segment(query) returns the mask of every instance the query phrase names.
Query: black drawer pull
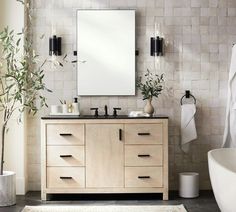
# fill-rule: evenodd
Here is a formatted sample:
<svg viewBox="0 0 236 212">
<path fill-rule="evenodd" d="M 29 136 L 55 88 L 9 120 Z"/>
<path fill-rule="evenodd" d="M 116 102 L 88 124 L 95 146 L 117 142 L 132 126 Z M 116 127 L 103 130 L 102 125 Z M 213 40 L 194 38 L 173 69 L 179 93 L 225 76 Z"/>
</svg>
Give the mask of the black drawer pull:
<svg viewBox="0 0 236 212">
<path fill-rule="evenodd" d="M 119 139 L 121 142 L 122 138 L 122 129 L 119 129 Z"/>
<path fill-rule="evenodd" d="M 60 133 L 60 136 L 72 136 L 72 134 L 70 133 Z"/>
<path fill-rule="evenodd" d="M 139 154 L 138 157 L 150 157 L 150 155 L 148 154 Z"/>
<path fill-rule="evenodd" d="M 72 155 L 60 155 L 61 158 L 68 158 L 72 157 Z"/>
<path fill-rule="evenodd" d="M 139 136 L 146 136 L 150 135 L 150 133 L 138 133 Z"/>
<path fill-rule="evenodd" d="M 72 177 L 60 177 L 60 179 L 72 179 Z"/>
<path fill-rule="evenodd" d="M 139 179 L 149 179 L 151 177 L 149 176 L 138 176 Z"/>
</svg>

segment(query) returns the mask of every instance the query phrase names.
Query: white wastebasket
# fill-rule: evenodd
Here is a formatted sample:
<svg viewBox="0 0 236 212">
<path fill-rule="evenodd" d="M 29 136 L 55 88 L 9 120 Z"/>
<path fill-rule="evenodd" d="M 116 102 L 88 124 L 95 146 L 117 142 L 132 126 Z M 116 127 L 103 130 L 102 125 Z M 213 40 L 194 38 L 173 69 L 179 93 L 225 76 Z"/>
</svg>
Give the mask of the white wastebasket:
<svg viewBox="0 0 236 212">
<path fill-rule="evenodd" d="M 185 198 L 194 198 L 199 196 L 199 174 L 194 172 L 186 172 L 182 173 L 179 173 L 179 196 Z"/>
</svg>

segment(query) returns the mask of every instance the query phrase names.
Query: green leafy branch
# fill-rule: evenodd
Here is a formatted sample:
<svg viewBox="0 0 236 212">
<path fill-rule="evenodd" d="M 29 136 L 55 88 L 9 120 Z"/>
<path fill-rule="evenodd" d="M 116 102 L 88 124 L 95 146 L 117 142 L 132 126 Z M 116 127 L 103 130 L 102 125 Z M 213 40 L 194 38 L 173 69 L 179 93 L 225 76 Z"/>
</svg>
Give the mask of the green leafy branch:
<svg viewBox="0 0 236 212">
<path fill-rule="evenodd" d="M 28 109 L 29 113 L 33 112 L 34 114 L 39 110 L 36 106 L 36 101 L 39 97 L 40 101 L 40 107 L 47 106 L 45 97 L 43 97 L 40 93 L 41 90 L 45 90 L 49 91 L 43 82 L 44 74 L 43 65 L 44 63 L 37 68 L 35 67 L 38 62 L 38 55 L 34 51 L 32 47 L 32 43 L 28 40 L 23 38 L 23 34 L 15 34 L 13 29 L 10 31 L 7 26 L 0 34 L 0 45 L 2 46 L 2 50 L 0 60 L 1 65 L 0 70 L 0 111 L 6 110 L 7 115 L 4 123 L 8 121 L 14 111 L 18 109 L 22 112 L 26 109 Z"/>
<path fill-rule="evenodd" d="M 145 75 L 145 80 L 146 81 L 142 82 L 142 77 L 140 77 L 137 81 L 137 87 L 141 92 L 141 93 L 143 96 L 143 100 L 148 99 L 155 97 L 159 98 L 158 97 L 161 93 L 163 89 L 164 77 L 164 76 L 162 73 L 161 75 L 155 74 L 155 75 L 152 73 L 147 69 L 147 73 Z"/>
</svg>

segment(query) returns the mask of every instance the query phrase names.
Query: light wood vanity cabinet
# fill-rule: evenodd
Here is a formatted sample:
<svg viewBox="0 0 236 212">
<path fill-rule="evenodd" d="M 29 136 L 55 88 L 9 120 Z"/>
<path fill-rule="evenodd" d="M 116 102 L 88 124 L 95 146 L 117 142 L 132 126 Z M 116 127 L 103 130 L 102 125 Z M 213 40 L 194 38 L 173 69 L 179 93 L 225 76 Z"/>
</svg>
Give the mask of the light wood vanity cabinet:
<svg viewBox="0 0 236 212">
<path fill-rule="evenodd" d="M 41 154 L 42 162 L 41 168 L 42 200 L 47 200 L 47 194 L 64 193 L 163 193 L 163 200 L 168 200 L 168 118 L 150 118 L 136 119 L 132 118 L 116 119 L 84 119 L 80 118 L 76 119 L 59 119 L 48 117 L 44 117 L 41 122 L 42 142 Z"/>
</svg>

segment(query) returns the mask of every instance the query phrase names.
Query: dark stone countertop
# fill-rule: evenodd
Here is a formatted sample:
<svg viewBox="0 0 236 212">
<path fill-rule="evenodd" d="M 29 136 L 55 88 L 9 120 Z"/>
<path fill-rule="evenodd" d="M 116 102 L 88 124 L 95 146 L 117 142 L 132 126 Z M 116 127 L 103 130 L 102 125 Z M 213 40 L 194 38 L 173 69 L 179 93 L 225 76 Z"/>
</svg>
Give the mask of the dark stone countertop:
<svg viewBox="0 0 236 212">
<path fill-rule="evenodd" d="M 81 116 L 75 115 L 48 115 L 40 118 L 44 120 L 57 119 L 168 119 L 168 116 L 161 116 L 163 115 L 158 116 L 144 117 L 130 117 L 127 115 L 119 115 L 115 117 L 111 115 L 110 116 L 106 116 L 100 115 L 97 117 L 96 117 L 93 115 L 79 115 Z"/>
</svg>

